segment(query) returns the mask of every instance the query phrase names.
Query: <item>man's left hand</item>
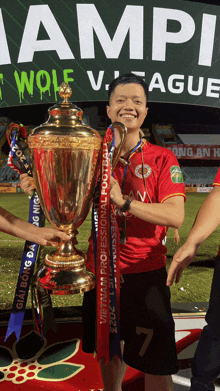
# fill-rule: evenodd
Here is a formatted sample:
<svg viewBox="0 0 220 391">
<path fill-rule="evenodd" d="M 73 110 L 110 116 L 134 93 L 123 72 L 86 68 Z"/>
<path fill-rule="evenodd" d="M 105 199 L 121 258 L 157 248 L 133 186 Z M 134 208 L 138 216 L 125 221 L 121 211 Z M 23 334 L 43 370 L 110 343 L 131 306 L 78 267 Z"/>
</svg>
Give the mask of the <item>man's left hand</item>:
<svg viewBox="0 0 220 391">
<path fill-rule="evenodd" d="M 124 205 L 125 201 L 122 194 L 121 189 L 117 181 L 112 177 L 111 176 L 110 183 L 110 198 L 111 202 L 119 208 L 120 208 Z"/>
</svg>

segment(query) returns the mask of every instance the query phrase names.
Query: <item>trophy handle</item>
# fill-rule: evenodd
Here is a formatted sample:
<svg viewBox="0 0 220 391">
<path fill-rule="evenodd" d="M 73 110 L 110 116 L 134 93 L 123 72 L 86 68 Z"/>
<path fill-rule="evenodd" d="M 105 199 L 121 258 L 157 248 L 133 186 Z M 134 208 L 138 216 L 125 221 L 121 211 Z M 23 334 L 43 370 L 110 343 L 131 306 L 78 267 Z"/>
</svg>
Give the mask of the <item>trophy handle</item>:
<svg viewBox="0 0 220 391">
<path fill-rule="evenodd" d="M 119 122 L 114 122 L 110 125 L 114 128 L 118 129 L 121 137 L 121 141 L 116 155 L 113 162 L 112 163 L 112 172 L 113 172 L 117 164 L 120 157 L 121 151 L 123 147 L 125 140 L 126 135 L 127 133 L 127 129 L 123 123 Z"/>
</svg>

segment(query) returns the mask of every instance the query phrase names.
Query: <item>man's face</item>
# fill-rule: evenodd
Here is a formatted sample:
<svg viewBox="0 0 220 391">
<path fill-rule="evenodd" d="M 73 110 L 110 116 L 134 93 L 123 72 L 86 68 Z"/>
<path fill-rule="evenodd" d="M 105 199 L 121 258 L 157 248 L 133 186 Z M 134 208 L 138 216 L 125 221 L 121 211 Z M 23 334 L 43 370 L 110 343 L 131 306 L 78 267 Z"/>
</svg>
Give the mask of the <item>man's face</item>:
<svg viewBox="0 0 220 391">
<path fill-rule="evenodd" d="M 144 90 L 142 86 L 135 83 L 129 84 L 121 84 L 117 86 L 111 95 L 110 99 L 109 106 L 107 106 L 107 114 L 112 122 L 118 121 L 123 123 L 128 129 L 133 130 L 139 130 L 144 121 L 147 114 L 148 109 L 146 106 L 146 98 Z"/>
</svg>

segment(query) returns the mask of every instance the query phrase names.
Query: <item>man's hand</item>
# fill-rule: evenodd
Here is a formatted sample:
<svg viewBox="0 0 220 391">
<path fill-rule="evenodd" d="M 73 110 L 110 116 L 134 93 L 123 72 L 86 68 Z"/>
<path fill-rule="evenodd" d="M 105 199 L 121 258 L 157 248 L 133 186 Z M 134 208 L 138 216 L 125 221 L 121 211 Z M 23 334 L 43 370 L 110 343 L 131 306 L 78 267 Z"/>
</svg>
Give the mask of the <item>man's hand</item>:
<svg viewBox="0 0 220 391">
<path fill-rule="evenodd" d="M 191 262 L 195 256 L 197 251 L 198 246 L 187 242 L 182 246 L 180 247 L 174 256 L 171 264 L 169 268 L 167 280 L 167 286 L 171 286 L 175 280 L 176 283 L 178 283 L 185 267 L 187 267 Z"/>
<path fill-rule="evenodd" d="M 112 177 L 111 176 L 110 183 L 110 198 L 111 202 L 119 208 L 120 208 L 124 205 L 125 201 L 122 194 L 121 189 L 117 181 Z"/>
<path fill-rule="evenodd" d="M 21 174 L 20 176 L 21 188 L 27 195 L 31 196 L 34 189 L 35 191 L 36 187 L 33 177 L 31 177 L 27 174 Z"/>
<path fill-rule="evenodd" d="M 48 246 L 57 247 L 60 243 L 60 239 L 67 241 L 70 239 L 70 236 L 69 236 L 65 233 L 56 229 L 41 227 L 43 228 L 39 228 L 35 237 L 35 242 L 43 246 Z"/>
</svg>

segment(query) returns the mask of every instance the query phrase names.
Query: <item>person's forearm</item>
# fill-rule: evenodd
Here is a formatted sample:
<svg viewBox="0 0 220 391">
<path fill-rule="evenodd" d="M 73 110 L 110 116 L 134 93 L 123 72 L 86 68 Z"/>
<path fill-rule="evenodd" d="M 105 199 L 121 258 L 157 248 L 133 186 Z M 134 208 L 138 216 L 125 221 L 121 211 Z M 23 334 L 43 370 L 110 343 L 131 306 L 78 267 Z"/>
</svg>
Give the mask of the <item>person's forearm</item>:
<svg viewBox="0 0 220 391">
<path fill-rule="evenodd" d="M 178 229 L 182 224 L 184 217 L 184 207 L 180 208 L 173 204 L 170 198 L 170 202 L 145 204 L 139 201 L 134 200 L 131 202 L 129 212 L 135 216 L 143 220 L 153 224 L 158 225 L 176 228 Z M 183 197 L 181 197 L 180 203 L 183 202 Z"/>
<path fill-rule="evenodd" d="M 8 234 L 18 237 L 22 239 L 32 239 L 35 237 L 32 235 L 36 234 L 36 229 L 37 227 L 25 221 L 20 219 L 13 215 L 11 213 L 0 207 L 0 230 Z"/>
<path fill-rule="evenodd" d="M 0 231 L 10 234 L 19 238 L 39 244 L 43 246 L 60 246 L 61 240 L 66 241 L 71 240 L 71 233 L 69 235 L 62 231 L 52 228 L 39 227 L 34 225 L 19 218 L 11 214 L 11 213 L 0 207 Z"/>
<path fill-rule="evenodd" d="M 204 241 L 213 233 L 220 223 L 220 187 L 215 187 L 203 203 L 197 215 L 196 219 L 187 239 L 187 241 L 198 247 Z"/>
<path fill-rule="evenodd" d="M 133 199 L 130 205 L 129 212 L 140 219 L 156 225 L 158 225 L 176 228 L 178 229 L 182 224 L 184 219 L 184 196 L 174 196 L 169 198 L 168 198 L 162 203 L 144 203 Z M 110 198 L 112 203 L 120 209 L 122 208 L 125 202 L 121 189 L 117 181 L 111 176 L 110 185 Z"/>
</svg>

